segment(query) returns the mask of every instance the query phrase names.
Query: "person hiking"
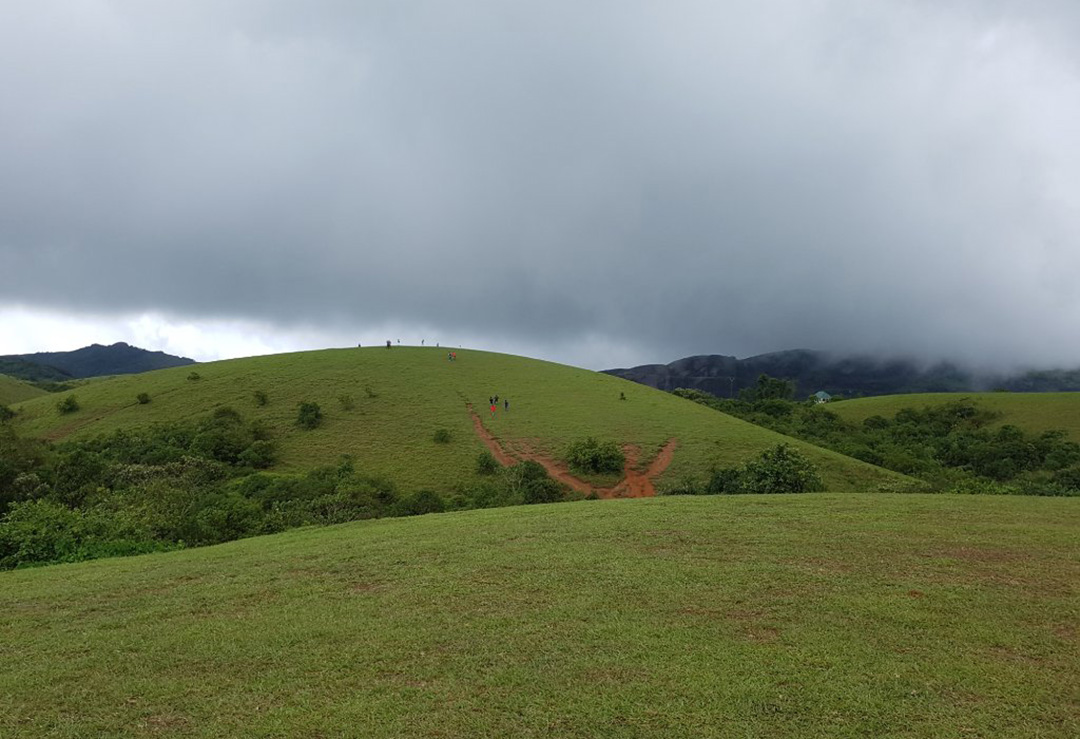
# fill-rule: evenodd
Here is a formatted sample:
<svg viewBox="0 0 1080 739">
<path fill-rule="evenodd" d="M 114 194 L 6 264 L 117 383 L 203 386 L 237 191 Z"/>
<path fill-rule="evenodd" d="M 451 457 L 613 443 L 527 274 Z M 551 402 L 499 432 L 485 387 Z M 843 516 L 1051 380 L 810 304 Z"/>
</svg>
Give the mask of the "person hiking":
<svg viewBox="0 0 1080 739">
<path fill-rule="evenodd" d="M 496 406 L 493 402 L 490 407 L 492 416 L 494 417 L 496 412 Z"/>
<path fill-rule="evenodd" d="M 504 410 L 508 412 L 509 406 L 509 400 L 504 398 Z"/>
<path fill-rule="evenodd" d="M 499 396 L 497 394 L 495 395 L 494 396 L 494 404 L 497 405 L 498 405 L 499 400 Z"/>
</svg>

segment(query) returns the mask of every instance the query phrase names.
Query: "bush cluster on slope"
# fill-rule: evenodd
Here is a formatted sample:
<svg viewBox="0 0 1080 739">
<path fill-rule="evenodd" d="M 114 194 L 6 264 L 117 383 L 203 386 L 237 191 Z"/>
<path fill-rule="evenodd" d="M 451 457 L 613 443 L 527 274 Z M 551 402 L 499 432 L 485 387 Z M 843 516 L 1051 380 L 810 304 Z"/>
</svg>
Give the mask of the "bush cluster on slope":
<svg viewBox="0 0 1080 739">
<path fill-rule="evenodd" d="M 872 416 L 860 424 L 847 423 L 823 406 L 773 397 L 750 400 L 723 400 L 697 390 L 677 390 L 675 394 L 781 433 L 808 441 L 869 463 L 922 479 L 935 490 L 946 490 L 1051 495 L 1080 495 L 1080 446 L 1068 439 L 1064 431 L 1049 431 L 1032 435 L 1014 426 L 990 427 L 998 416 L 967 399 L 931 407 L 902 409 L 891 418 Z"/>
<path fill-rule="evenodd" d="M 392 480 L 358 471 L 350 460 L 297 475 L 265 471 L 276 462 L 276 445 L 260 421 L 249 422 L 233 409 L 224 406 L 202 421 L 164 425 L 54 446 L 18 437 L 9 424 L 0 424 L 0 568 L 80 560 L 210 544 L 307 525 L 331 524 L 375 517 L 417 515 L 448 510 L 559 501 L 569 492 L 535 463 L 503 468 L 496 464 L 483 481 L 473 484 L 448 481 L 445 491 L 422 490 L 402 495 Z"/>
</svg>

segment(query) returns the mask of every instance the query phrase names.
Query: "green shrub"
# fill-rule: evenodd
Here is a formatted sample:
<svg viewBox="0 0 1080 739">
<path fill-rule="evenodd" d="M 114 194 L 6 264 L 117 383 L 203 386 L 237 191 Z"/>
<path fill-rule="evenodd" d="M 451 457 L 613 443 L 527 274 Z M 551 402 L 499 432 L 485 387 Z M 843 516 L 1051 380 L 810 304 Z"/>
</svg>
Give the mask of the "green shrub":
<svg viewBox="0 0 1080 739">
<path fill-rule="evenodd" d="M 351 411 L 355 409 L 355 401 L 352 395 L 346 394 L 342 394 L 338 399 L 342 409 L 346 411 Z"/>
<path fill-rule="evenodd" d="M 198 373 L 193 371 L 187 376 L 187 380 L 192 381 L 197 381 L 201 380 L 201 375 Z"/>
<path fill-rule="evenodd" d="M 740 468 L 727 467 L 713 470 L 706 485 L 705 492 L 709 494 L 735 494 L 744 492 L 743 472 Z"/>
<path fill-rule="evenodd" d="M 7 406 L 3 405 L 0 405 L 0 423 L 6 422 L 11 419 L 15 417 L 16 413 Z"/>
<path fill-rule="evenodd" d="M 367 398 L 373 399 L 378 397 L 372 388 L 367 384 L 364 389 Z"/>
<path fill-rule="evenodd" d="M 276 446 L 272 441 L 266 440 L 256 440 L 242 452 L 238 455 L 238 462 L 246 466 L 258 469 L 265 469 L 271 467 L 276 462 L 277 456 Z"/>
<path fill-rule="evenodd" d="M 498 471 L 501 465 L 489 450 L 484 450 L 477 456 L 476 470 L 478 475 L 493 475 Z"/>
<path fill-rule="evenodd" d="M 402 515 L 408 516 L 442 512 L 446 509 L 445 502 L 437 493 L 429 490 L 420 490 L 400 502 L 398 512 Z"/>
<path fill-rule="evenodd" d="M 440 428 L 434 432 L 433 439 L 436 443 L 447 444 L 451 442 L 451 435 L 450 431 L 444 428 Z"/>
<path fill-rule="evenodd" d="M 681 478 L 677 481 L 661 490 L 661 495 L 701 495 L 704 491 L 698 482 L 694 477 L 688 475 Z"/>
<path fill-rule="evenodd" d="M 143 392 L 137 395 L 137 402 L 140 404 L 148 404 L 150 401 L 150 397 L 147 393 Z"/>
<path fill-rule="evenodd" d="M 262 407 L 268 405 L 268 396 L 266 392 L 262 390 L 256 390 L 253 394 L 254 399 L 256 406 Z"/>
<path fill-rule="evenodd" d="M 322 418 L 321 410 L 318 404 L 310 401 L 300 402 L 297 420 L 297 424 L 303 428 L 308 429 L 313 429 L 320 425 Z"/>
<path fill-rule="evenodd" d="M 60 414 L 68 414 L 78 411 L 80 407 L 75 396 L 73 395 L 69 395 L 57 402 L 56 407 Z"/>
<path fill-rule="evenodd" d="M 744 466 L 742 474 L 742 485 L 747 492 L 758 493 L 802 493 L 824 490 L 824 485 L 813 464 L 798 451 L 787 444 L 782 443 L 773 448 L 764 452 L 756 459 L 749 462 Z"/>
<path fill-rule="evenodd" d="M 622 472 L 625 465 L 625 455 L 613 441 L 600 442 L 594 437 L 587 438 L 570 444 L 566 451 L 566 460 L 572 469 L 579 472 L 597 474 L 616 474 Z"/>
</svg>

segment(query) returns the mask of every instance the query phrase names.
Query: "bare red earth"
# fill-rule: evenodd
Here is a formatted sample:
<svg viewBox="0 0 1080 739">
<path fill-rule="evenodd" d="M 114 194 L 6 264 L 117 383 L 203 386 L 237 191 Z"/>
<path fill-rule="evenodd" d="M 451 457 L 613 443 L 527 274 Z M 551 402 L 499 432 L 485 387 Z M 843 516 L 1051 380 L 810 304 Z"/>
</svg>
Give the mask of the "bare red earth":
<svg viewBox="0 0 1080 739">
<path fill-rule="evenodd" d="M 534 461 L 542 465 L 549 475 L 579 492 L 586 494 L 594 494 L 602 498 L 649 497 L 657 495 L 652 481 L 665 471 L 672 460 L 678 439 L 670 438 L 643 472 L 636 469 L 640 452 L 638 446 L 624 445 L 626 459 L 623 478 L 615 486 L 608 488 L 595 487 L 588 482 L 574 476 L 564 464 L 537 452 L 528 444 L 521 442 L 514 444 L 514 454 L 509 453 L 483 424 L 482 420 L 469 403 L 466 403 L 476 434 L 498 461 L 505 466 L 511 466 L 520 461 Z"/>
</svg>

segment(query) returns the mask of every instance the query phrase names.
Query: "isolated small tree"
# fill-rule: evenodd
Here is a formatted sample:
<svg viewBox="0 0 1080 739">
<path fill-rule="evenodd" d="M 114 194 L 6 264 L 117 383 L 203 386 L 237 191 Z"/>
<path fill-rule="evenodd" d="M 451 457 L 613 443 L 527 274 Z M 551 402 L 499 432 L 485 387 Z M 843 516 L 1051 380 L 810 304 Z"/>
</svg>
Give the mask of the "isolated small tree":
<svg viewBox="0 0 1080 739">
<path fill-rule="evenodd" d="M 824 490 L 824 485 L 813 464 L 801 453 L 784 442 L 771 449 L 765 451 L 756 459 L 749 462 L 744 466 L 741 480 L 743 488 L 748 492 L 757 493 L 803 493 Z"/>
<path fill-rule="evenodd" d="M 137 395 L 137 402 L 140 404 L 148 404 L 150 401 L 150 397 L 148 393 L 142 392 Z"/>
<path fill-rule="evenodd" d="M 321 410 L 318 404 L 313 402 L 305 401 L 300 403 L 298 413 L 297 424 L 303 428 L 308 429 L 313 429 L 320 425 L 322 418 Z"/>
<path fill-rule="evenodd" d="M 625 455 L 613 441 L 602 442 L 593 437 L 588 438 L 572 443 L 567 447 L 566 458 L 571 468 L 579 472 L 599 474 L 613 474 L 621 472 L 625 464 Z"/>
<path fill-rule="evenodd" d="M 78 411 L 80 407 L 75 396 L 73 395 L 69 395 L 58 401 L 56 405 L 57 409 L 60 414 L 68 414 Z"/>
<path fill-rule="evenodd" d="M 433 439 L 436 443 L 447 444 L 451 442 L 451 433 L 446 428 L 440 428 L 434 432 Z"/>
</svg>

